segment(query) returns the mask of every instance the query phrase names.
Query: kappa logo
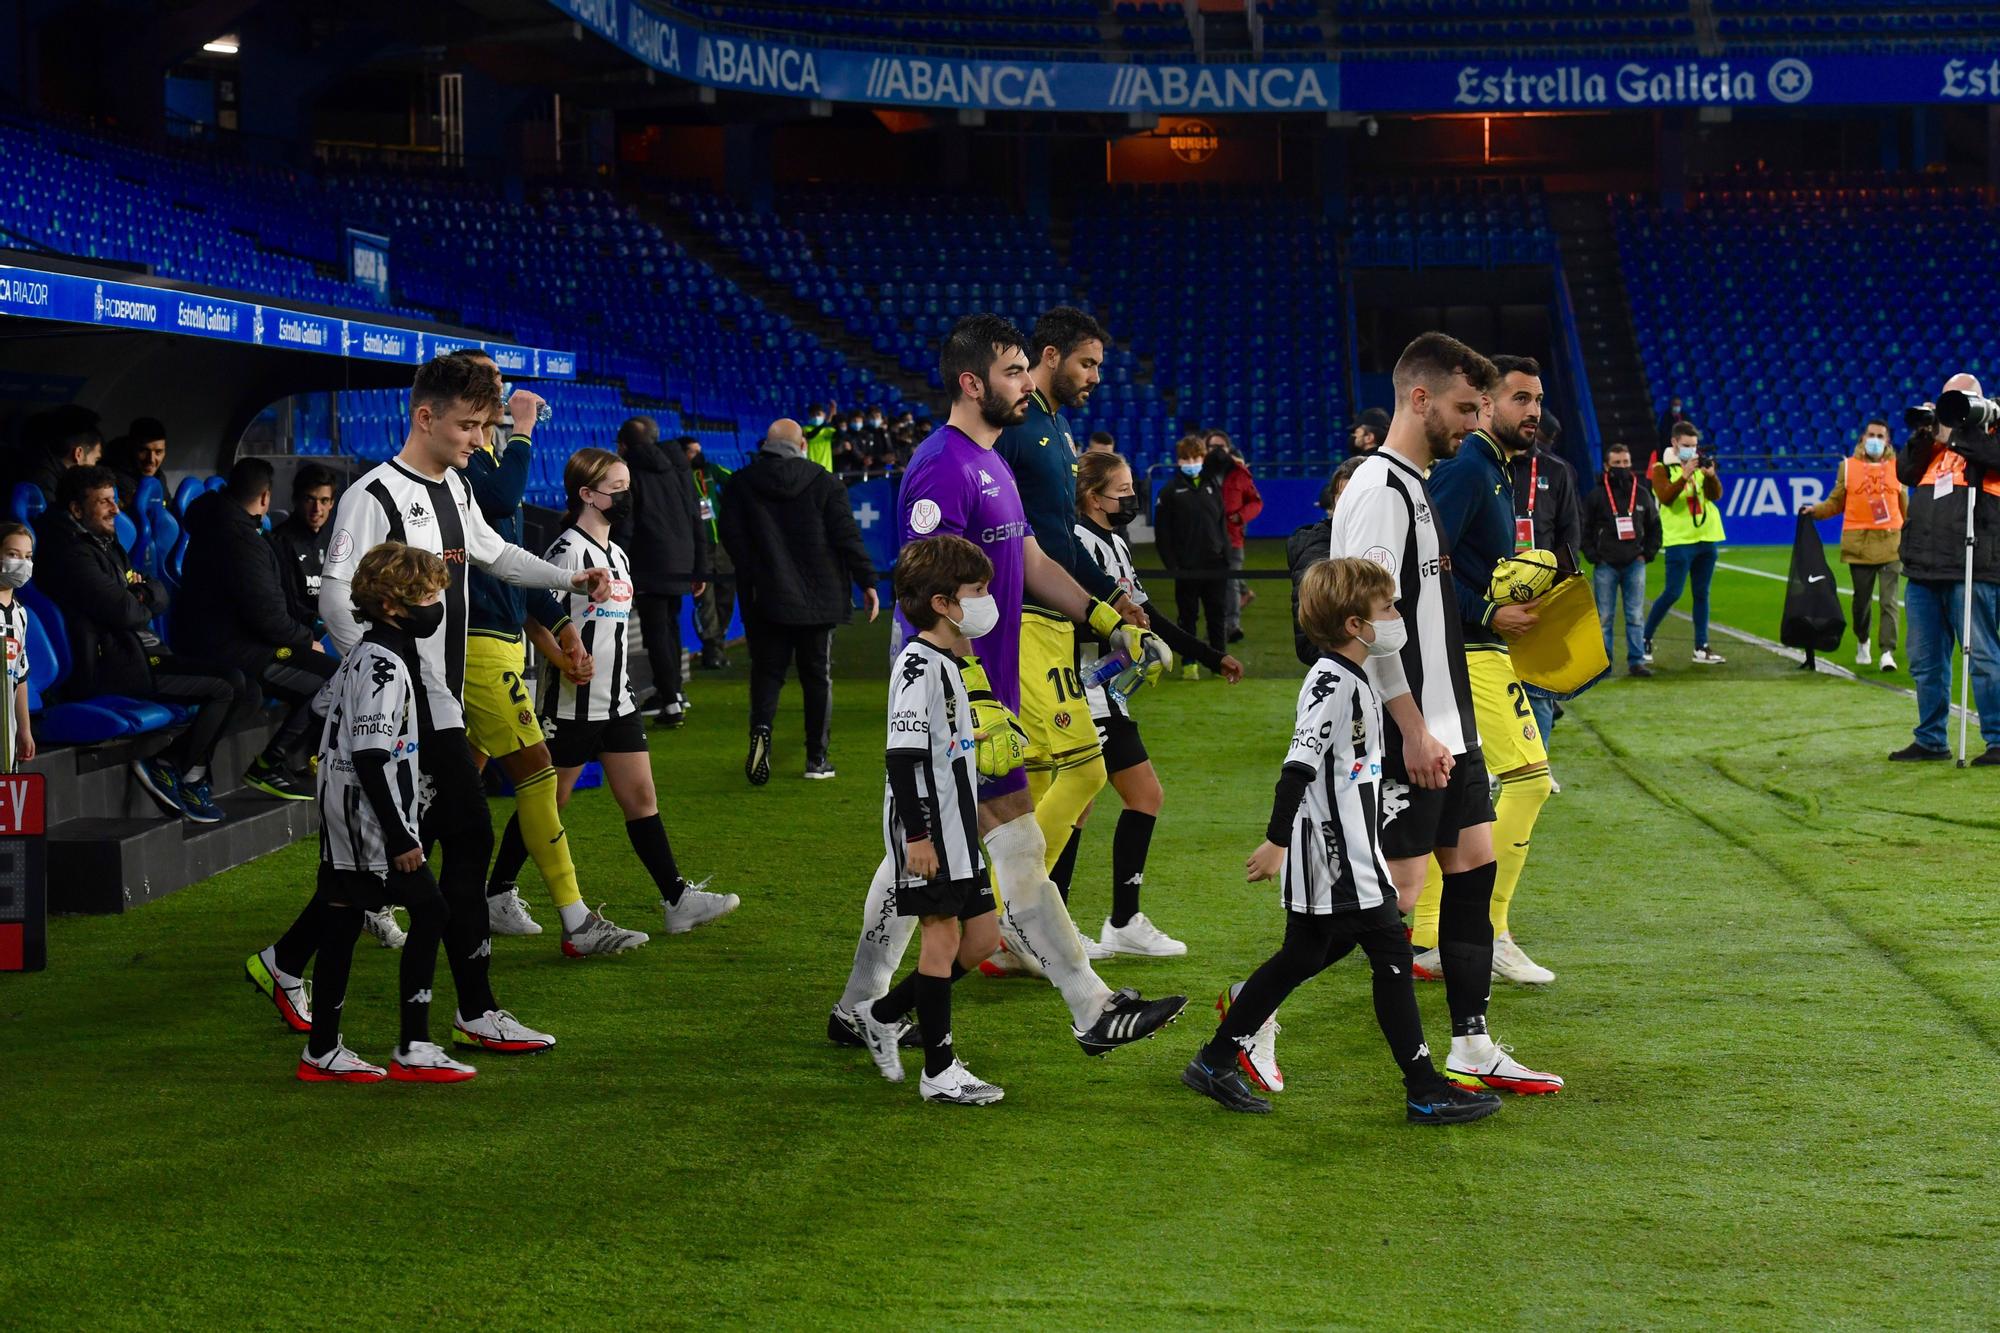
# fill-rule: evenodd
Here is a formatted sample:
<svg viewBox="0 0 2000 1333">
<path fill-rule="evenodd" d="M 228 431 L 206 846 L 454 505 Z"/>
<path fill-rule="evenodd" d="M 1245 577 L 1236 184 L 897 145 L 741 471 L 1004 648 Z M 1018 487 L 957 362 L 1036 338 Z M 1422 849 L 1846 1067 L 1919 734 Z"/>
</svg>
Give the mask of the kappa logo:
<svg viewBox="0 0 2000 1333">
<path fill-rule="evenodd" d="M 385 656 L 374 656 L 370 662 L 371 680 L 374 687 L 374 693 L 379 695 L 396 677 L 396 662 Z"/>
<path fill-rule="evenodd" d="M 412 502 L 407 514 L 407 520 L 411 527 L 428 526 L 432 521 L 432 515 L 419 499 Z"/>
<path fill-rule="evenodd" d="M 1322 672 L 1316 675 L 1311 686 L 1311 703 L 1316 706 L 1321 703 L 1337 689 L 1334 673 Z"/>
<path fill-rule="evenodd" d="M 1409 808 L 1409 786 L 1405 783 L 1391 780 L 1384 783 L 1382 787 L 1382 823 L 1385 828 Z"/>
<path fill-rule="evenodd" d="M 472 959 L 491 958 L 491 943 L 490 938 L 482 941 L 478 948 L 471 955 Z"/>
<path fill-rule="evenodd" d="M 917 684 L 923 677 L 928 667 L 922 657 L 915 653 L 909 653 L 902 659 L 901 678 L 904 685 L 909 686 Z"/>
<path fill-rule="evenodd" d="M 428 1004 L 432 1002 L 433 994 L 431 989 L 427 988 L 418 991 L 409 998 L 405 1003 L 418 1004 Z"/>
<path fill-rule="evenodd" d="M 978 473 L 978 478 L 981 485 L 994 485 L 994 479 L 989 473 L 982 468 Z"/>
</svg>

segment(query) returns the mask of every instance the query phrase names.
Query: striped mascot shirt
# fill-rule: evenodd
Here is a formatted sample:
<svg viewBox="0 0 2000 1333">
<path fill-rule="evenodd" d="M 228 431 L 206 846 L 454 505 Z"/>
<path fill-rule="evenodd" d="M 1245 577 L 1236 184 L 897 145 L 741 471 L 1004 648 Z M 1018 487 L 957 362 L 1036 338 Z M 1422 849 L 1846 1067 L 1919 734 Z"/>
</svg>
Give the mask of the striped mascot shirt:
<svg viewBox="0 0 2000 1333">
<path fill-rule="evenodd" d="M 634 590 L 627 557 L 615 542 L 598 542 L 573 525 L 563 531 L 545 555 L 551 565 L 570 573 L 604 567 L 610 574 L 610 592 L 603 602 L 592 603 L 586 593 L 574 592 L 557 596 L 568 621 L 577 627 L 583 649 L 595 660 L 593 679 L 580 686 L 571 682 L 554 663 L 543 661 L 539 705 L 543 717 L 559 722 L 603 722 L 636 712 L 628 668 L 629 638 Z"/>
<path fill-rule="evenodd" d="M 321 860 L 337 869 L 386 873 L 390 866 L 383 824 L 366 794 L 356 768 L 356 756 L 378 754 L 388 757 L 386 776 L 391 802 L 408 836 L 397 845 L 418 841 L 422 798 L 419 764 L 418 683 L 404 660 L 388 646 L 365 638 L 344 657 L 327 687 L 329 706 L 322 736 L 316 788 L 322 820 Z"/>
<path fill-rule="evenodd" d="M 1343 657 L 1323 656 L 1307 675 L 1298 695 L 1294 734 L 1285 761 L 1286 769 L 1301 769 L 1310 775 L 1293 824 L 1283 872 L 1283 903 L 1288 911 L 1317 914 L 1363 910 L 1396 900 L 1395 889 L 1380 848 L 1380 792 L 1382 768 L 1382 710 L 1363 670 Z"/>
</svg>

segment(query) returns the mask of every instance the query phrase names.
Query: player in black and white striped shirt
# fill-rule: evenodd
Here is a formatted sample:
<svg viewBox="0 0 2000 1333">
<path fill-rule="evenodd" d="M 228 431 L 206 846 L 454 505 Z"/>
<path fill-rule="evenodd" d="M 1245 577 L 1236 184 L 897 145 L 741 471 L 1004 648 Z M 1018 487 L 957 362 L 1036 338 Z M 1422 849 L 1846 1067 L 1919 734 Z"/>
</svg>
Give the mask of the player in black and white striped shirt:
<svg viewBox="0 0 2000 1333">
<path fill-rule="evenodd" d="M 475 1069 L 452 1059 L 430 1039 L 431 989 L 446 916 L 445 902 L 430 872 L 419 841 L 422 734 L 419 719 L 418 646 L 442 621 L 441 596 L 450 579 L 445 563 L 435 555 L 394 542 L 373 548 L 351 571 L 356 610 L 370 627 L 342 660 L 328 684 L 317 783 L 322 820 L 321 857 L 314 903 L 323 926 L 314 978 L 319 998 L 297 1075 L 302 1081 L 375 1082 L 385 1077 L 411 1082 L 456 1082 L 473 1078 Z M 339 1034 L 354 946 L 362 927 L 362 913 L 393 902 L 410 910 L 411 924 L 400 961 L 401 1038 L 388 1071 L 366 1063 L 345 1046 Z"/>
<path fill-rule="evenodd" d="M 1139 907 L 1151 840 L 1164 802 L 1164 791 L 1144 744 L 1137 721 L 1115 695 L 1100 685 L 1089 685 L 1084 692 L 1099 738 L 1109 779 L 1122 804 L 1113 835 L 1111 908 L 1096 942 L 1103 953 L 1158 957 L 1186 954 L 1186 944 L 1163 933 Z M 1149 604 L 1123 531 L 1142 509 L 1128 462 L 1113 452 L 1091 452 L 1077 461 L 1075 535 L 1080 548 L 1141 607 Z M 1242 663 L 1180 628 L 1170 617 L 1154 619 L 1152 628 L 1181 659 L 1206 666 L 1232 685 L 1243 677 Z M 1051 875 L 1067 902 L 1084 824 L 1091 810 L 1085 809 Z M 1104 650 L 1079 638 L 1076 663 L 1079 673 Z"/>
<path fill-rule="evenodd" d="M 443 843 L 440 887 L 450 908 L 444 947 L 458 997 L 453 1042 L 508 1053 L 538 1052 L 554 1045 L 554 1037 L 527 1028 L 497 1004 L 489 978 L 491 948 L 484 882 L 494 843 L 483 787 L 465 735 L 462 709 L 467 623 L 466 563 L 474 563 L 512 584 L 605 596 L 610 578 L 601 570 L 570 574 L 501 539 L 486 523 L 460 474 L 499 412 L 498 381 L 471 358 L 441 356 L 418 369 L 411 392 L 411 423 L 402 451 L 351 486 L 340 499 L 321 586 L 320 613 L 339 652 L 348 653 L 362 637 L 349 586 L 359 562 L 376 544 L 398 541 L 441 557 L 450 573 L 440 628 L 417 641 L 420 687 L 415 696 L 424 776 L 430 789 L 421 832 L 425 845 Z M 311 904 L 274 947 L 278 969 L 260 976 L 257 955 L 245 966 L 275 1003 L 294 986 L 318 943 L 319 923 Z"/>
<path fill-rule="evenodd" d="M 1486 1027 L 1495 936 L 1489 913 L 1496 874 L 1490 799 L 1465 658 L 1458 602 L 1449 573 L 1450 535 L 1441 533 L 1424 480 L 1433 463 L 1455 456 L 1465 435 L 1478 425 L 1487 391 L 1498 381 L 1494 365 L 1470 347 L 1441 333 L 1425 333 L 1406 346 L 1392 374 L 1397 406 L 1386 440 L 1354 470 L 1332 516 L 1330 555 L 1369 559 L 1387 569 L 1396 582 L 1398 610 L 1408 629 L 1400 654 L 1369 659 L 1368 672 L 1386 712 L 1381 840 L 1404 912 L 1412 908 L 1422 887 L 1426 860 L 1435 853 L 1443 875 L 1438 946 L 1454 1033 L 1447 1073 L 1469 1083 L 1525 1093 L 1555 1092 L 1562 1079 L 1523 1067 L 1491 1038 Z"/>
<path fill-rule="evenodd" d="M 903 618 L 918 632 L 897 656 L 890 685 L 883 832 L 894 871 L 893 899 L 898 916 L 919 918 L 922 932 L 918 967 L 879 1000 L 854 1008 L 854 1027 L 886 1080 L 903 1081 L 899 1050 L 904 1015 L 916 1008 L 926 1053 L 920 1093 L 927 1100 L 980 1106 L 1001 1100 L 1003 1090 L 975 1078 L 955 1056 L 951 1023 L 951 985 L 999 945 L 996 904 L 978 834 L 976 743 L 971 705 L 959 660 L 973 648 L 963 628 L 968 606 L 988 601 L 993 564 L 980 549 L 960 536 L 940 536 L 910 542 L 901 550 L 892 578 Z"/>
<path fill-rule="evenodd" d="M 581 645 L 592 666 L 589 675 L 579 679 L 574 664 L 552 637 L 561 627 L 528 623 L 529 636 L 543 653 L 541 702 L 551 761 L 557 773 L 557 807 L 566 808 L 584 764 L 597 759 L 624 818 L 629 840 L 662 895 L 665 931 L 684 934 L 737 908 L 738 896 L 713 893 L 683 880 L 661 818 L 644 724 L 630 690 L 627 652 L 634 589 L 625 553 L 610 539 L 611 526 L 628 510 L 631 479 L 627 464 L 610 451 L 587 447 L 569 458 L 564 473 L 568 525 L 547 552 L 550 563 L 579 579 L 598 571 L 608 576 L 605 596 L 596 599 L 572 592 L 563 608 L 567 622 L 578 625 Z M 557 905 L 564 931 L 563 952 L 573 957 L 622 952 L 648 942 L 647 934 L 616 926 L 577 901 Z M 527 850 L 517 813 L 504 832 L 491 878 L 512 883 L 527 859 Z"/>
<path fill-rule="evenodd" d="M 1283 947 L 1245 981 L 1210 1042 L 1182 1073 L 1183 1083 L 1236 1111 L 1268 1112 L 1271 1104 L 1250 1091 L 1237 1067 L 1257 1078 L 1250 1056 L 1257 1034 L 1293 990 L 1359 946 L 1372 970 L 1376 1017 L 1405 1080 L 1407 1120 L 1418 1123 L 1456 1123 L 1481 1118 L 1499 1109 L 1497 1096 L 1456 1086 L 1440 1077 L 1430 1058 L 1414 993 L 1411 949 L 1396 906 L 1396 891 L 1380 847 L 1381 709 L 1362 664 L 1394 656 L 1402 626 L 1395 607 L 1395 585 L 1383 567 L 1363 558 L 1321 561 L 1308 571 L 1300 586 L 1300 626 L 1323 654 L 1309 671 L 1298 696 L 1294 728 L 1264 841 L 1245 863 L 1250 883 L 1280 877 L 1287 922 Z"/>
</svg>

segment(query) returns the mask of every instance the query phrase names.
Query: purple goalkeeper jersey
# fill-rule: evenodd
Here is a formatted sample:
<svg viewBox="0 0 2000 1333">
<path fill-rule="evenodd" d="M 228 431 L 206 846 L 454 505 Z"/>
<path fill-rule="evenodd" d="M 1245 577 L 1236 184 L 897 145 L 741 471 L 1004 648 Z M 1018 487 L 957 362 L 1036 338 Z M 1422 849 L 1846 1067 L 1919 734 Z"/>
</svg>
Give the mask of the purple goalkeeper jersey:
<svg viewBox="0 0 2000 1333">
<path fill-rule="evenodd" d="M 1012 471 L 1000 456 L 947 423 L 920 444 L 907 465 L 900 493 L 902 543 L 944 534 L 962 536 L 981 548 L 995 567 L 989 589 L 998 606 L 999 621 L 995 629 L 972 644 L 997 697 L 1011 712 L 1020 708 L 1019 655 L 1025 568 L 1024 542 L 1030 530 Z M 899 641 L 915 634 L 899 614 Z"/>
</svg>

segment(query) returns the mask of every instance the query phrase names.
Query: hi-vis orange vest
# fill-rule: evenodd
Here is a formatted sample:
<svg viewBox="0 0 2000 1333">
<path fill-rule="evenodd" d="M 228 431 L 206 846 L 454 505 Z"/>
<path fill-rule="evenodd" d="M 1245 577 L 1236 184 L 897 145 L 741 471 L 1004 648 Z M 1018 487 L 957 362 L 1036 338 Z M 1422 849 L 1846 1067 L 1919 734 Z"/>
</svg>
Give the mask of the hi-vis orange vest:
<svg viewBox="0 0 2000 1333">
<path fill-rule="evenodd" d="M 1920 485 L 1933 486 L 1940 473 L 1948 473 L 1952 478 L 1954 488 L 1965 485 L 1964 479 L 1967 464 L 1963 456 L 1945 447 L 1938 447 L 1921 480 Z M 2000 474 L 1989 470 L 1982 479 L 1981 488 L 1989 496 L 2000 497 Z"/>
<path fill-rule="evenodd" d="M 1886 457 L 1878 460 L 1850 457 L 1846 461 L 1844 530 L 1876 530 L 1899 531 L 1904 527 L 1904 507 L 1902 489 L 1896 478 L 1894 462 Z"/>
</svg>

